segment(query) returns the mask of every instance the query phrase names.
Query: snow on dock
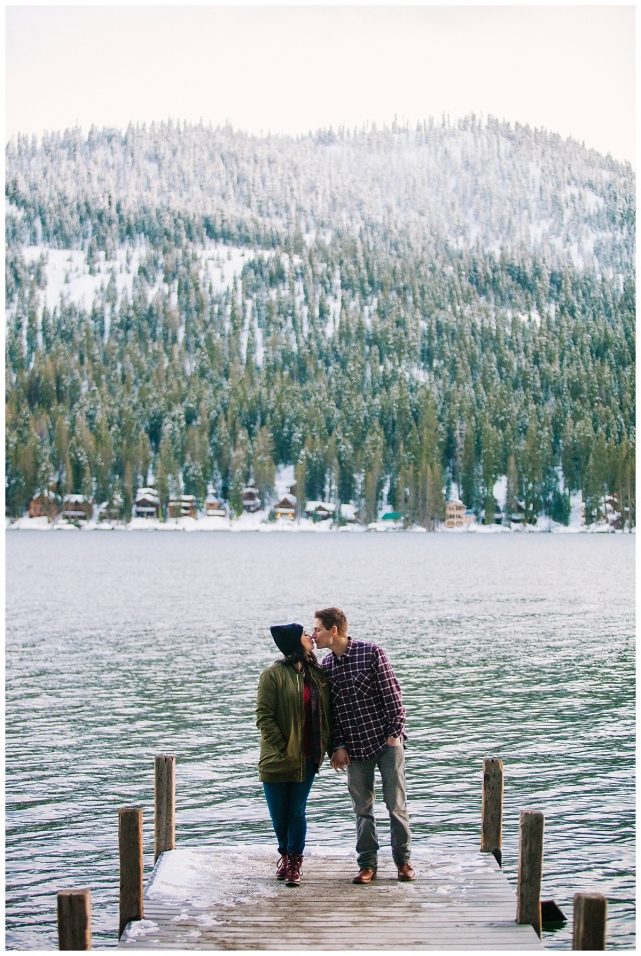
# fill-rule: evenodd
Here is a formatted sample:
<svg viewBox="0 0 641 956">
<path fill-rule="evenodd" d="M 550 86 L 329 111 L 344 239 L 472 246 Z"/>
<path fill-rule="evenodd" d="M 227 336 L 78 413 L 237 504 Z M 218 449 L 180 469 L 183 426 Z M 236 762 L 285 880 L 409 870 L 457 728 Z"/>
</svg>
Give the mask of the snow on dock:
<svg viewBox="0 0 641 956">
<path fill-rule="evenodd" d="M 289 888 L 275 880 L 276 852 L 267 846 L 237 846 L 184 848 L 166 851 L 160 856 L 145 891 L 144 919 L 128 924 L 119 942 L 119 948 L 152 949 L 392 950 L 421 949 L 444 950 L 541 950 L 542 945 L 532 926 L 516 924 L 516 897 L 492 854 L 427 848 L 416 849 L 411 856 L 418 875 L 413 883 L 398 883 L 391 857 L 381 854 L 377 879 L 370 885 L 353 885 L 350 879 L 357 871 L 353 852 L 312 847 L 306 852 L 301 887 Z"/>
</svg>

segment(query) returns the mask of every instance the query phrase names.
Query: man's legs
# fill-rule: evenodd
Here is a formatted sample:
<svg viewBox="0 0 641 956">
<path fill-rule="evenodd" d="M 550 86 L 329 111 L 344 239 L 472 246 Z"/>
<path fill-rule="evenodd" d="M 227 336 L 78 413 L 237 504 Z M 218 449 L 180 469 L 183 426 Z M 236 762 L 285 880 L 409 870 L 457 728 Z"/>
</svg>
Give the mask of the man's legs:
<svg viewBox="0 0 641 956">
<path fill-rule="evenodd" d="M 356 816 L 357 838 L 356 848 L 358 864 L 361 869 L 377 870 L 377 854 L 379 846 L 373 809 L 375 800 L 374 781 L 375 758 L 363 761 L 352 761 L 347 767 L 347 775 L 348 787 Z"/>
<path fill-rule="evenodd" d="M 400 745 L 396 746 L 386 745 L 383 751 L 378 756 L 376 761 L 381 775 L 384 801 L 388 810 L 390 818 L 391 842 L 394 862 L 398 868 L 409 862 L 410 856 L 411 835 L 409 825 L 409 818 L 406 803 L 405 766 L 404 748 Z"/>
</svg>

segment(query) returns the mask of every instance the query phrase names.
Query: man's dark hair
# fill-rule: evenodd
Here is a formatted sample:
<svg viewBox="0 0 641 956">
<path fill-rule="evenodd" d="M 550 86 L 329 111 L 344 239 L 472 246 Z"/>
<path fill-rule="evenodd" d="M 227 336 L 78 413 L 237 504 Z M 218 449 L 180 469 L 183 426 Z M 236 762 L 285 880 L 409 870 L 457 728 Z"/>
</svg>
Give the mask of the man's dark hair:
<svg viewBox="0 0 641 956">
<path fill-rule="evenodd" d="M 337 627 L 339 635 L 346 636 L 348 629 L 348 622 L 345 614 L 339 607 L 330 607 L 322 610 L 315 611 L 315 617 L 320 619 L 325 629 L 330 631 L 333 626 Z"/>
</svg>

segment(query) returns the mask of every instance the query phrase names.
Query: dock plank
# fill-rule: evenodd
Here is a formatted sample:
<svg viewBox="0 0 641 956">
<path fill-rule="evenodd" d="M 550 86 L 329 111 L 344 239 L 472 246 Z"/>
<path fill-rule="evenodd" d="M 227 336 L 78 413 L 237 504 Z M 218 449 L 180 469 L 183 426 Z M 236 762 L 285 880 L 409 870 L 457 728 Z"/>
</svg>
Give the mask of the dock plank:
<svg viewBox="0 0 641 956">
<path fill-rule="evenodd" d="M 220 847 L 182 848 L 166 852 L 159 858 L 145 891 L 145 920 L 129 923 L 119 942 L 119 948 L 141 949 L 338 950 L 540 950 L 543 946 L 531 926 L 515 924 L 516 896 L 491 854 L 421 849 L 412 854 L 418 877 L 413 883 L 399 883 L 391 859 L 382 857 L 376 881 L 366 887 L 350 883 L 356 869 L 352 855 L 319 850 L 306 854 L 302 884 L 290 889 L 274 879 L 276 854 L 265 846 L 228 848 Z"/>
</svg>

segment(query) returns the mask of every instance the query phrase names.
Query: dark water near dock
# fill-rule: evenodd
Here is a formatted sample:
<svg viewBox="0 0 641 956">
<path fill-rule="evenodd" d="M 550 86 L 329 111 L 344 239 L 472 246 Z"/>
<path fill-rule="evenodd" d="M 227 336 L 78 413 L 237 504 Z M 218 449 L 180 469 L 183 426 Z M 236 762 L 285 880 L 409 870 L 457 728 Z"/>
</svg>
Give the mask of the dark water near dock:
<svg viewBox="0 0 641 956">
<path fill-rule="evenodd" d="M 543 898 L 553 898 L 570 917 L 573 892 L 590 888 L 609 896 L 608 949 L 634 947 L 634 537 L 601 535 L 314 535 L 101 533 L 47 534 L 23 531 L 6 533 L 7 623 L 6 658 L 7 948 L 56 949 L 55 894 L 60 889 L 89 885 L 92 890 L 94 947 L 115 946 L 118 921 L 117 810 L 136 803 L 145 809 L 146 865 L 153 862 L 153 758 L 156 753 L 177 754 L 177 841 L 187 846 L 234 841 L 273 842 L 255 767 L 258 751 L 253 709 L 258 674 L 277 657 L 266 626 L 292 618 L 311 627 L 314 608 L 336 603 L 346 608 L 352 635 L 385 646 L 403 687 L 410 739 L 407 754 L 410 811 L 415 843 L 477 848 L 479 841 L 482 757 L 499 755 L 505 764 L 504 872 L 516 887 L 519 809 L 541 809 L 546 817 Z M 311 793 L 308 844 L 354 843 L 354 825 L 344 780 L 325 767 Z M 571 949 L 571 926 L 543 938 L 547 947 Z"/>
</svg>

